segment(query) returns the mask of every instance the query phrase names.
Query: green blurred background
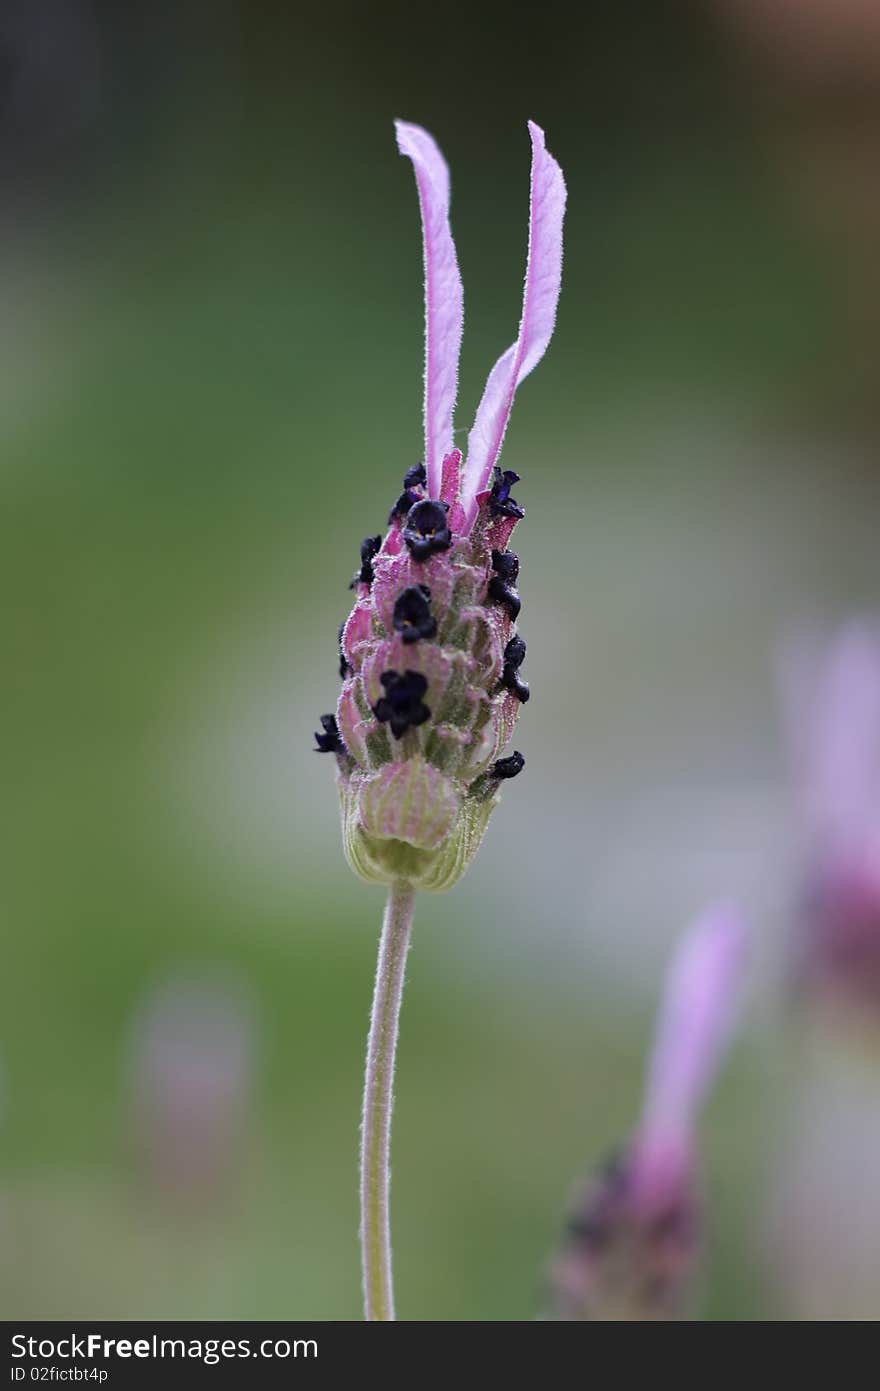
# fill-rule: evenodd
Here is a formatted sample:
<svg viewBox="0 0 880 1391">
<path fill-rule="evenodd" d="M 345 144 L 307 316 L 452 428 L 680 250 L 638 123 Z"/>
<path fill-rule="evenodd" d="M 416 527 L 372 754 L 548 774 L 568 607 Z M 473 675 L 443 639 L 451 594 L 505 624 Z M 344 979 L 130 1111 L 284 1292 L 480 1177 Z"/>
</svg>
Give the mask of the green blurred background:
<svg viewBox="0 0 880 1391">
<path fill-rule="evenodd" d="M 521 17 L 506 6 L 167 4 L 132 8 L 74 0 L 4 0 L 0 30 L 2 564 L 4 572 L 4 960 L 0 980 L 0 1291 L 5 1317 L 350 1318 L 359 1316 L 356 1156 L 362 1061 L 382 895 L 352 878 L 341 855 L 332 767 L 310 749 L 317 716 L 336 701 L 336 638 L 361 537 L 377 530 L 421 442 L 421 254 L 413 174 L 393 145 L 395 115 L 432 129 L 449 159 L 467 313 L 458 423 L 463 441 L 489 366 L 516 333 L 526 234 L 529 116 L 543 124 L 570 188 L 559 329 L 546 361 L 520 392 L 504 453 L 529 515 L 517 534 L 533 696 L 516 734 L 529 769 L 506 793 L 477 862 L 453 893 L 421 903 L 405 999 L 395 1121 L 393 1214 L 402 1317 L 530 1319 L 570 1188 L 633 1124 L 661 969 L 675 935 L 708 898 L 737 896 L 759 936 L 749 1027 L 707 1111 L 703 1128 L 711 1236 L 702 1309 L 715 1319 L 766 1316 L 783 1298 L 763 1266 L 761 1229 L 778 1103 L 778 959 L 794 885 L 792 816 L 774 691 L 773 648 L 788 624 L 873 604 L 877 587 L 880 50 L 867 7 L 844 3 L 827 44 L 821 0 L 795 25 L 785 0 L 543 7 Z M 179 1000 L 212 998 L 203 1030 Z"/>
</svg>

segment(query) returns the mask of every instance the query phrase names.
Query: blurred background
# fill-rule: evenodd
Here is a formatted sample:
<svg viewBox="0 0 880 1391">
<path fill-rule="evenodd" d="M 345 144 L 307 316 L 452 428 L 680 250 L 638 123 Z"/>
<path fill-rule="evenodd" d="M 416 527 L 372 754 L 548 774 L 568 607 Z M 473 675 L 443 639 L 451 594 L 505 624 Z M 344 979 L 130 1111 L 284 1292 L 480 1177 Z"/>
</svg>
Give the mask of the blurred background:
<svg viewBox="0 0 880 1391">
<path fill-rule="evenodd" d="M 797 832 L 773 667 L 780 636 L 802 622 L 834 622 L 877 603 L 880 405 L 880 6 L 872 0 L 707 0 L 681 5 L 547 4 L 526 23 L 507 6 L 367 4 L 301 7 L 251 0 L 123 6 L 78 0 L 0 3 L 0 560 L 4 573 L 4 961 L 0 979 L 0 1298 L 7 1318 L 358 1318 L 356 1153 L 363 1054 L 382 896 L 353 878 L 342 859 L 331 760 L 314 758 L 312 732 L 337 697 L 336 638 L 361 537 L 377 531 L 421 445 L 421 246 L 412 170 L 394 148 L 395 115 L 427 125 L 449 158 L 467 313 L 458 420 L 463 443 L 489 367 L 517 330 L 527 224 L 528 116 L 541 122 L 570 186 L 563 296 L 553 348 L 520 393 L 504 453 L 529 516 L 517 533 L 532 698 L 516 732 L 529 768 L 507 791 L 476 863 L 454 893 L 420 903 L 404 1008 L 395 1122 L 393 1211 L 400 1315 L 412 1318 L 530 1319 L 572 1185 L 626 1135 L 635 1119 L 659 979 L 673 939 L 708 898 L 735 896 L 752 919 L 757 937 L 748 1025 L 703 1119 L 703 1154 L 709 1225 L 702 1312 L 720 1320 L 800 1312 L 766 1246 L 784 1099 L 799 1080 L 783 967 L 798 877 Z"/>
</svg>

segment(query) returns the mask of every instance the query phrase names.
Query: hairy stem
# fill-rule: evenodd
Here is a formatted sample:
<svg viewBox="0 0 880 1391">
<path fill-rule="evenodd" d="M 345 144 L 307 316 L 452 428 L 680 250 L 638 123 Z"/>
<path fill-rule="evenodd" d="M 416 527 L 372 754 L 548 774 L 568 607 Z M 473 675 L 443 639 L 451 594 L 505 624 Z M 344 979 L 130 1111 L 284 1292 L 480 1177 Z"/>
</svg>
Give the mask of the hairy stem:
<svg viewBox="0 0 880 1391">
<path fill-rule="evenodd" d="M 390 886 L 382 927 L 367 1049 L 361 1140 L 360 1193 L 361 1213 L 361 1243 L 365 1318 L 376 1321 L 394 1320 L 394 1308 L 389 1209 L 390 1161 L 390 1132 L 393 1101 L 393 1084 L 398 1025 L 406 961 L 410 941 L 416 890 L 408 883 L 400 880 Z"/>
</svg>

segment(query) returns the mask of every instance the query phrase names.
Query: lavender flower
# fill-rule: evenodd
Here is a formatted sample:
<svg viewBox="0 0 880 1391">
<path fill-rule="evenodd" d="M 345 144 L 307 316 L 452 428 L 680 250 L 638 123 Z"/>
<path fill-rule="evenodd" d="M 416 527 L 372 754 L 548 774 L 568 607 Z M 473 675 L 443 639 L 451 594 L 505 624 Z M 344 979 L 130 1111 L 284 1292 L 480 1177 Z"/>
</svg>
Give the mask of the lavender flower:
<svg viewBox="0 0 880 1391">
<path fill-rule="evenodd" d="M 552 334 L 560 284 L 565 187 L 559 166 L 546 150 L 542 129 L 529 122 L 532 150 L 529 249 L 519 337 L 493 367 L 470 434 L 466 461 L 453 442 L 453 419 L 463 318 L 462 287 L 449 222 L 449 174 L 432 136 L 417 126 L 396 122 L 398 147 L 414 166 L 422 216 L 425 282 L 424 462 L 407 470 L 384 535 L 365 538 L 354 580 L 356 602 L 340 636 L 342 689 L 334 716 L 323 715 L 317 750 L 336 753 L 345 853 L 353 870 L 369 881 L 390 884 L 400 880 L 431 891 L 447 889 L 461 876 L 476 852 L 504 780 L 523 767 L 522 755 L 500 759 L 530 689 L 520 672 L 527 648 L 515 627 L 521 608 L 518 556 L 508 548 L 512 532 L 524 510 L 510 495 L 520 477 L 497 463 L 517 386 L 542 358 Z"/>
<path fill-rule="evenodd" d="M 345 853 L 351 868 L 369 882 L 388 884 L 368 1042 L 361 1142 L 361 1239 L 365 1312 L 368 1319 L 394 1319 L 389 1212 L 390 1126 L 398 1019 L 417 888 L 443 891 L 457 881 L 475 855 L 503 783 L 520 773 L 525 761 L 519 752 L 500 758 L 529 690 L 520 672 L 527 647 L 514 628 L 522 605 L 516 588 L 519 560 L 507 546 L 523 510 L 509 494 L 519 475 L 499 469 L 498 460 L 517 386 L 541 359 L 551 338 L 560 288 L 565 187 L 560 167 L 546 150 L 543 130 L 529 122 L 532 150 L 529 239 L 522 313 L 517 339 L 492 368 L 470 435 L 466 462 L 453 442 L 453 420 L 463 319 L 463 292 L 449 222 L 449 173 L 433 137 L 419 127 L 398 121 L 397 145 L 414 167 L 422 218 L 425 302 L 424 460 L 405 471 L 384 535 L 365 538 L 354 580 L 355 604 L 339 635 L 341 690 L 335 715 L 322 716 L 316 751 L 335 753 Z"/>
<path fill-rule="evenodd" d="M 797 951 L 797 977 L 816 999 L 853 1005 L 873 1019 L 880 1016 L 880 622 L 852 621 L 826 645 L 789 650 L 784 668 L 789 722 L 798 777 L 806 859 Z"/>
<path fill-rule="evenodd" d="M 765 1252 L 780 1284 L 791 1318 L 816 1320 L 876 1318 L 880 1285 L 880 1214 L 876 1178 L 880 1165 L 880 1098 L 876 1062 L 880 1001 L 880 621 L 854 618 L 833 634 L 808 634 L 784 649 L 782 668 L 786 721 L 794 758 L 803 845 L 792 966 L 801 1001 L 806 1004 L 796 1036 L 796 1067 L 792 1068 L 767 1211 Z"/>
<path fill-rule="evenodd" d="M 580 1195 L 568 1225 L 565 1242 L 551 1272 L 551 1315 L 569 1321 L 589 1318 L 635 1320 L 670 1319 L 680 1311 L 694 1270 L 699 1247 L 699 1214 L 696 1187 L 695 1123 L 698 1110 L 731 1033 L 737 1009 L 745 941 L 744 927 L 733 909 L 718 907 L 706 912 L 680 942 L 669 970 L 648 1072 L 641 1120 L 633 1138 Z"/>
</svg>

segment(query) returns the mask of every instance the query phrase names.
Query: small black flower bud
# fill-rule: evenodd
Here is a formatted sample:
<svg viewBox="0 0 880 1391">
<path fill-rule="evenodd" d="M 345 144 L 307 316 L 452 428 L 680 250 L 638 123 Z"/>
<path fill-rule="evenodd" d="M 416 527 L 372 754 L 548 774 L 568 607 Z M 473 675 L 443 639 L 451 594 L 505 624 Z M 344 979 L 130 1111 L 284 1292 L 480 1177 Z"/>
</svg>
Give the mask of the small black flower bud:
<svg viewBox="0 0 880 1391">
<path fill-rule="evenodd" d="M 346 623 L 342 623 L 339 628 L 338 637 L 339 669 L 340 679 L 344 680 L 353 671 L 344 652 L 343 643 L 343 636 Z"/>
<path fill-rule="evenodd" d="M 500 681 L 501 687 L 506 688 L 514 692 L 521 703 L 526 703 L 530 697 L 530 690 L 528 684 L 519 677 L 518 673 L 526 654 L 526 642 L 517 634 L 507 644 L 504 650 L 504 663 Z"/>
<path fill-rule="evenodd" d="M 423 463 L 419 463 L 408 470 L 403 479 L 403 490 L 397 499 L 389 515 L 388 522 L 390 526 L 398 517 L 405 517 L 411 509 L 420 499 L 419 493 L 414 490 L 424 487 L 426 483 L 426 470 Z"/>
<path fill-rule="evenodd" d="M 403 531 L 403 538 L 414 558 L 420 561 L 425 559 L 433 553 L 449 549 L 452 539 L 447 520 L 448 504 L 426 499 L 415 503 L 408 512 Z"/>
<path fill-rule="evenodd" d="M 492 514 L 497 516 L 501 515 L 513 518 L 521 518 L 525 515 L 524 510 L 510 495 L 512 487 L 520 480 L 520 476 L 512 470 L 502 470 L 496 465 L 493 470 L 493 481 L 489 499 L 489 509 Z"/>
<path fill-rule="evenodd" d="M 505 668 L 511 671 L 517 671 L 523 663 L 527 649 L 525 641 L 521 636 L 517 634 L 509 640 L 504 650 L 503 656 Z"/>
<path fill-rule="evenodd" d="M 518 578 L 520 565 L 518 555 L 511 551 L 500 551 L 492 549 L 491 558 L 492 569 L 500 579 L 506 583 L 514 584 Z"/>
<path fill-rule="evenodd" d="M 353 589 L 359 582 L 369 586 L 373 583 L 374 575 L 372 561 L 381 548 L 382 540 L 381 535 L 373 537 L 367 537 L 362 541 L 360 549 L 361 566 L 348 587 Z"/>
<path fill-rule="evenodd" d="M 489 598 L 505 607 L 512 621 L 516 620 L 521 610 L 521 599 L 515 584 L 519 571 L 519 559 L 515 552 L 492 550 L 492 568 L 495 572 L 488 582 L 487 592 Z"/>
<path fill-rule="evenodd" d="M 393 625 L 405 643 L 413 643 L 421 638 L 432 639 L 437 633 L 437 624 L 430 608 L 430 590 L 424 585 L 405 588 L 395 601 L 393 613 Z"/>
<path fill-rule="evenodd" d="M 497 576 L 493 576 L 489 582 L 487 592 L 489 597 L 506 608 L 511 620 L 515 621 L 519 615 L 522 605 L 518 590 L 507 584 Z"/>
<path fill-rule="evenodd" d="M 491 767 L 490 771 L 493 776 L 500 779 L 510 779 L 515 777 L 521 772 L 525 765 L 525 758 L 518 750 L 509 756 L 498 760 Z"/>
<path fill-rule="evenodd" d="M 408 470 L 403 479 L 403 488 L 408 489 L 426 485 L 427 477 L 425 466 L 423 462 L 419 462 Z"/>
<path fill-rule="evenodd" d="M 320 717 L 320 722 L 323 728 L 323 733 L 314 733 L 317 745 L 315 751 L 323 753 L 346 753 L 345 746 L 340 736 L 335 716 L 331 714 L 325 714 Z"/>
<path fill-rule="evenodd" d="M 409 511 L 419 499 L 417 493 L 411 489 L 405 489 L 398 497 L 391 510 L 388 517 L 388 524 L 390 525 L 398 518 L 406 516 Z"/>
<path fill-rule="evenodd" d="M 389 723 L 393 735 L 399 739 L 409 727 L 419 726 L 430 717 L 430 709 L 421 701 L 427 690 L 427 680 L 422 674 L 408 669 L 402 674 L 392 671 L 385 671 L 380 678 L 385 693 L 373 708 L 373 713 L 381 723 Z"/>
</svg>

